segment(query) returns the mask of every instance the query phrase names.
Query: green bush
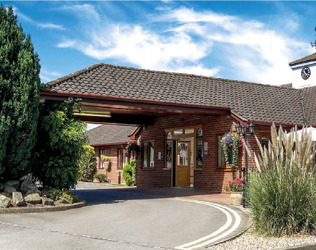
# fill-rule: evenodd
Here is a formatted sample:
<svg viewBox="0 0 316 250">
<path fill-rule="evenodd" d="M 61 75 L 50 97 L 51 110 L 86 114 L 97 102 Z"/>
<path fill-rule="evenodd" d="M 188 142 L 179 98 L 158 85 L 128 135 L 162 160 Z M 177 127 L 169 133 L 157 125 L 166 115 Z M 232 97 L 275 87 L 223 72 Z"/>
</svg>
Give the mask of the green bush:
<svg viewBox="0 0 316 250">
<path fill-rule="evenodd" d="M 34 52 L 34 48 L 29 34 L 26 36 L 21 26 L 18 22 L 16 14 L 14 15 L 12 6 L 5 7 L 0 4 L 0 142 L 0 175 L 3 182 L 13 179 L 18 179 L 30 172 L 30 165 L 31 152 L 36 143 L 37 126 L 39 115 L 39 105 L 40 95 L 39 91 L 40 85 L 40 80 L 39 76 L 40 68 L 38 55 Z"/>
<path fill-rule="evenodd" d="M 60 198 L 61 200 L 65 200 L 68 201 L 69 204 L 73 204 L 73 197 L 70 192 L 63 192 Z"/>
<path fill-rule="evenodd" d="M 257 139 L 261 154 L 256 156 L 256 160 L 258 171 L 250 174 L 250 183 L 248 191 L 249 197 L 249 202 L 252 209 L 252 215 L 255 228 L 258 233 L 263 234 L 279 236 L 283 234 L 310 233 L 316 233 L 316 181 L 314 161 L 315 149 L 312 143 L 311 135 L 303 133 L 300 141 L 295 142 L 293 134 L 286 136 L 280 128 L 278 135 L 274 126 L 271 131 L 272 140 L 269 144 L 269 149 L 262 149 L 259 140 Z"/>
<path fill-rule="evenodd" d="M 96 174 L 95 173 L 94 178 L 98 179 L 100 183 L 105 182 L 107 180 L 107 176 L 104 174 Z"/>
<path fill-rule="evenodd" d="M 77 105 L 74 103 L 70 103 L 46 100 L 45 105 L 40 107 L 40 115 L 38 127 L 38 142 L 33 150 L 32 161 L 32 173 L 43 182 L 43 185 L 47 185 L 57 189 L 68 189 L 73 187 L 77 182 L 79 171 L 79 160 L 83 151 L 83 146 L 87 141 L 85 132 L 86 124 L 74 118 L 74 109 Z"/>
<path fill-rule="evenodd" d="M 132 160 L 124 166 L 123 171 L 123 177 L 125 181 L 126 185 L 131 186 L 136 184 L 136 160 Z"/>
<path fill-rule="evenodd" d="M 63 191 L 59 190 L 55 189 L 57 190 L 51 190 L 49 193 L 49 197 L 55 201 L 59 200 L 63 200 L 63 199 L 67 200 L 70 204 L 76 203 L 81 201 L 80 197 L 77 195 L 73 194 L 69 191 Z"/>
<path fill-rule="evenodd" d="M 56 200 L 60 199 L 60 196 L 61 198 L 63 192 L 60 190 L 51 190 L 49 193 L 49 197 L 54 200 L 56 201 Z"/>
<path fill-rule="evenodd" d="M 96 161 L 95 152 L 94 148 L 88 145 L 84 145 L 83 148 L 83 152 L 80 159 L 79 160 L 79 179 L 77 180 L 83 181 L 87 181 L 91 180 L 96 170 Z"/>
</svg>

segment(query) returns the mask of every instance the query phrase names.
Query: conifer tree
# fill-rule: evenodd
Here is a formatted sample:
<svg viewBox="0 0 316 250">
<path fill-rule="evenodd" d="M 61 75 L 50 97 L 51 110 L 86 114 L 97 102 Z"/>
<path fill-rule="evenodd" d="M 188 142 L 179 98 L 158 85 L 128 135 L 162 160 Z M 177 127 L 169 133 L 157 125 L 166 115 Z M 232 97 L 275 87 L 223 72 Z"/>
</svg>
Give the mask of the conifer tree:
<svg viewBox="0 0 316 250">
<path fill-rule="evenodd" d="M 29 160 L 31 156 L 31 151 L 36 142 L 36 133 L 39 114 L 39 93 L 40 81 L 39 76 L 40 68 L 38 56 L 34 51 L 30 36 L 24 34 L 22 27 L 17 22 L 17 17 L 13 12 L 12 6 L 5 7 L 0 5 L 0 181 L 4 181 L 10 179 L 17 179 L 30 171 L 30 167 Z"/>
</svg>

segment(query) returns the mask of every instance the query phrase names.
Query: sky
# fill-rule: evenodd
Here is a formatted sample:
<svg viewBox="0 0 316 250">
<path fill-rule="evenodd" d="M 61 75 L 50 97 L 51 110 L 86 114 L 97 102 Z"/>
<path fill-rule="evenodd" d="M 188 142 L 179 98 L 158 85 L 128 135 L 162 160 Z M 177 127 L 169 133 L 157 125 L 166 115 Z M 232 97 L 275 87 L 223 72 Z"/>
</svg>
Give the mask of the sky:
<svg viewBox="0 0 316 250">
<path fill-rule="evenodd" d="M 166 1 L 95 1 L 91 2 L 77 1 L 1 1 L 2 5 L 12 5 L 25 32 L 31 35 L 32 41 L 40 59 L 41 69 L 40 77 L 42 82 L 47 82 L 87 67 L 98 62 L 147 69 L 180 72 L 276 85 L 286 84 L 293 80 L 289 62 L 315 52 L 315 48 L 310 47 L 310 42 L 315 41 L 316 11 L 316 2 L 292 2 L 264 1 L 248 2 L 214 1 L 192 2 L 164 0 Z"/>
</svg>

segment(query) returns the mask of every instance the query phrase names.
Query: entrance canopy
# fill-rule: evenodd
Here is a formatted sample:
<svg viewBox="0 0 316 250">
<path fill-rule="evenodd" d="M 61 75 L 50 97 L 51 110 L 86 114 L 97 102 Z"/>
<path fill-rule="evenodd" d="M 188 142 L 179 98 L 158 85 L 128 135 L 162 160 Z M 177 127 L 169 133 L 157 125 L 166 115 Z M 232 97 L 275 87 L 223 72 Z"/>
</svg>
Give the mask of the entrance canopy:
<svg viewBox="0 0 316 250">
<path fill-rule="evenodd" d="M 101 123 L 143 125 L 153 125 L 157 116 L 163 116 L 171 114 L 198 114 L 216 116 L 229 114 L 230 112 L 228 108 L 208 106 L 189 105 L 177 103 L 159 102 L 144 100 L 136 100 L 124 98 L 87 94 L 76 94 L 57 91 L 59 92 L 41 92 L 41 100 L 71 101 L 75 100 L 79 101 L 81 105 L 81 114 L 79 111 L 75 112 L 75 117 L 83 121 L 91 123 Z"/>
</svg>

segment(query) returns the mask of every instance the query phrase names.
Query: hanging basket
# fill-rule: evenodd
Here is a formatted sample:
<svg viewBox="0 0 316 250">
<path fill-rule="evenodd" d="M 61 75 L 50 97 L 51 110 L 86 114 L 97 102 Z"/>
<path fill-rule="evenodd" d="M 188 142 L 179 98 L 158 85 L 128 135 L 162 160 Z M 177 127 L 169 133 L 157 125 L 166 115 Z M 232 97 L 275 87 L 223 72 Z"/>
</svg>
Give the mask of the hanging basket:
<svg viewBox="0 0 316 250">
<path fill-rule="evenodd" d="M 237 169 L 238 167 L 238 158 L 239 148 L 243 147 L 242 146 L 242 140 L 240 136 L 238 136 L 238 134 L 230 132 L 226 133 L 225 133 L 221 141 L 221 145 L 223 149 L 226 163 L 227 163 L 227 166 L 232 168 Z"/>
</svg>

